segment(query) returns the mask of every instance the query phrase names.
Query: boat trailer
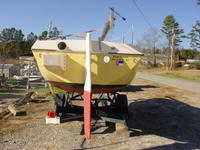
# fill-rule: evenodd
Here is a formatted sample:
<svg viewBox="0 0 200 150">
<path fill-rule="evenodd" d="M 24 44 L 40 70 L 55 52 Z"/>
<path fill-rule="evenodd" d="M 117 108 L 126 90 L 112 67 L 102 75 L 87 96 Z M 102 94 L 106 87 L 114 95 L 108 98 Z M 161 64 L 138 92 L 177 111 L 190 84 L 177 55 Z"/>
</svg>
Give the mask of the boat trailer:
<svg viewBox="0 0 200 150">
<path fill-rule="evenodd" d="M 123 124 L 126 125 L 126 122 L 128 118 L 128 107 L 127 96 L 123 94 L 120 94 L 115 92 L 115 93 L 92 94 L 91 103 L 91 118 L 95 119 L 96 120 L 104 120 L 106 123 L 106 125 L 115 125 L 115 123 Z M 75 120 L 83 120 L 83 116 L 84 110 L 83 106 L 80 106 L 81 102 L 77 105 L 75 104 L 77 101 L 82 101 L 82 103 L 84 99 L 83 94 L 70 92 L 66 92 L 68 93 L 57 93 L 55 96 L 55 112 L 56 114 L 60 119 L 61 124 L 63 122 Z"/>
</svg>

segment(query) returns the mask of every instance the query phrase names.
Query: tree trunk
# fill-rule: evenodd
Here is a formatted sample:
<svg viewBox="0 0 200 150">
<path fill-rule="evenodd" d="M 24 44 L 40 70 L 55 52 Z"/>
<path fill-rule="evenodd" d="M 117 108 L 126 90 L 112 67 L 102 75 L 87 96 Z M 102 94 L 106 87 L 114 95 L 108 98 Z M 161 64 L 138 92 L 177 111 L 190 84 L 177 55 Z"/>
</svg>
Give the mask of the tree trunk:
<svg viewBox="0 0 200 150">
<path fill-rule="evenodd" d="M 174 42 L 175 38 L 174 35 L 175 37 L 174 32 L 174 27 L 173 30 L 171 42 L 171 57 L 170 66 L 170 70 L 174 70 L 175 64 L 175 40 Z"/>
<path fill-rule="evenodd" d="M 171 41 L 170 39 L 168 43 L 168 46 L 167 50 L 168 48 L 167 53 L 167 70 L 169 70 L 170 62 L 170 42 L 171 44 L 170 40 Z"/>
<path fill-rule="evenodd" d="M 156 61 L 155 50 L 155 46 L 154 44 L 153 51 L 153 66 L 156 67 Z"/>
</svg>

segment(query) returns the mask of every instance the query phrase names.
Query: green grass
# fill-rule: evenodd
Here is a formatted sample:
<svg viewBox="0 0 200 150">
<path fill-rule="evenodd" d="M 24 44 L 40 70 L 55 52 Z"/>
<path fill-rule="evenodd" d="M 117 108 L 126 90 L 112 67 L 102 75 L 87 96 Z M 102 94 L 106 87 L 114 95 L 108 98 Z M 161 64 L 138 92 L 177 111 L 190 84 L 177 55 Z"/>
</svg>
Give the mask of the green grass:
<svg viewBox="0 0 200 150">
<path fill-rule="evenodd" d="M 54 88 L 54 93 L 62 93 L 67 92 L 63 90 L 58 88 Z"/>
<path fill-rule="evenodd" d="M 22 93 L 33 92 L 49 92 L 50 91 L 49 88 L 45 88 L 44 85 L 40 84 L 35 84 L 37 83 L 33 84 L 30 84 L 31 88 L 30 86 L 30 89 L 26 90 L 28 89 L 24 88 Z"/>
<path fill-rule="evenodd" d="M 152 65 L 148 65 L 147 63 L 147 65 L 143 65 L 139 64 L 137 68 L 137 71 L 146 72 L 158 72 L 166 70 L 167 69 L 163 66 L 161 66 L 153 67 Z"/>
<path fill-rule="evenodd" d="M 28 92 L 49 92 L 49 88 L 32 88 L 28 90 Z M 24 91 L 26 92 L 27 90 Z"/>
<path fill-rule="evenodd" d="M 165 77 L 177 78 L 187 80 L 196 81 L 200 82 L 200 78 L 196 78 L 188 77 L 182 75 L 175 72 L 168 72 L 164 73 L 159 73 L 156 75 L 167 76 Z"/>
<path fill-rule="evenodd" d="M 145 65 L 138 65 L 137 70 L 142 71 L 147 69 L 149 68 Z"/>
</svg>

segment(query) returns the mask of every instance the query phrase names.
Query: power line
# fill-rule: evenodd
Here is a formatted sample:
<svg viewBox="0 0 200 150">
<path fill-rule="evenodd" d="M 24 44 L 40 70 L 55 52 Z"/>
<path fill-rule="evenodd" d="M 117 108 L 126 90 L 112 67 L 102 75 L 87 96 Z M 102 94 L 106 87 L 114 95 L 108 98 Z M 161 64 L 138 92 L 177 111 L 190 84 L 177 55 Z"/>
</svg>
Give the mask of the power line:
<svg viewBox="0 0 200 150">
<path fill-rule="evenodd" d="M 135 0 L 131 0 L 140 13 L 143 17 L 146 23 L 152 28 L 153 28 L 153 27 L 150 22 L 149 22 L 147 18 L 144 14 L 143 12 L 138 5 Z"/>
</svg>

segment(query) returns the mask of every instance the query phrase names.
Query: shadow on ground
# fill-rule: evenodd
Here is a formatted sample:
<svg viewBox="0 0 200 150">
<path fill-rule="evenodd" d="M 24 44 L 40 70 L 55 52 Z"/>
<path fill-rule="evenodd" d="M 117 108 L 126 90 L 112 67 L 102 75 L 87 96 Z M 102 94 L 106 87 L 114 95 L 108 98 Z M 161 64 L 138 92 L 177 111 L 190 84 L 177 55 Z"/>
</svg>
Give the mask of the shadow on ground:
<svg viewBox="0 0 200 150">
<path fill-rule="evenodd" d="M 33 99 L 29 100 L 29 102 L 36 103 L 45 103 L 49 102 L 49 100 L 43 99 Z"/>
<path fill-rule="evenodd" d="M 156 135 L 179 141 L 181 141 L 173 144 L 156 147 L 148 148 L 149 150 L 158 149 L 186 149 L 190 150 L 200 148 L 200 109 L 186 104 L 179 101 L 175 99 L 165 98 L 154 98 L 152 99 L 148 99 L 141 101 L 134 102 L 129 105 L 129 111 L 131 115 L 129 116 L 128 125 L 129 129 L 133 131 L 130 133 L 130 137 L 144 135 Z"/>
<path fill-rule="evenodd" d="M 13 99 L 20 98 L 24 95 L 21 94 L 25 92 L 25 89 L 24 89 L 20 87 L 13 89 L 10 90 L 6 89 L 1 88 L 3 89 L 0 89 L 0 100 L 9 99 Z"/>
<path fill-rule="evenodd" d="M 1 88 L 0 93 L 20 93 L 26 91 L 23 89 L 14 89 L 10 90 L 4 89 L 2 90 Z"/>
<path fill-rule="evenodd" d="M 141 101 L 136 101 L 129 104 L 129 118 L 127 122 L 130 132 L 130 138 L 139 136 L 144 135 L 155 135 L 163 137 L 177 141 L 176 143 L 152 147 L 145 149 L 146 150 L 163 150 L 176 149 L 180 150 L 184 149 L 191 150 L 196 149 L 200 149 L 200 109 L 189 105 L 184 103 L 179 100 L 168 97 L 164 98 L 160 98 L 144 99 Z M 139 85 L 135 86 L 129 86 L 122 91 L 126 92 L 130 92 L 143 91 L 144 88 L 159 88 L 159 87 L 148 85 Z M 103 132 L 95 134 L 105 134 L 113 132 L 112 128 L 108 128 Z M 96 126 L 92 131 L 101 127 L 102 126 Z M 87 149 L 100 148 L 98 147 L 93 147 Z M 100 147 L 108 146 L 109 145 L 104 145 Z"/>
<path fill-rule="evenodd" d="M 4 94 L 0 93 L 0 98 L 1 100 L 6 99 L 20 98 L 23 96 L 21 95 L 20 95 L 9 93 Z"/>
<path fill-rule="evenodd" d="M 122 92 L 133 92 L 140 91 L 144 91 L 145 88 L 159 88 L 159 87 L 151 85 L 128 85 L 124 90 L 123 88 Z"/>
</svg>

